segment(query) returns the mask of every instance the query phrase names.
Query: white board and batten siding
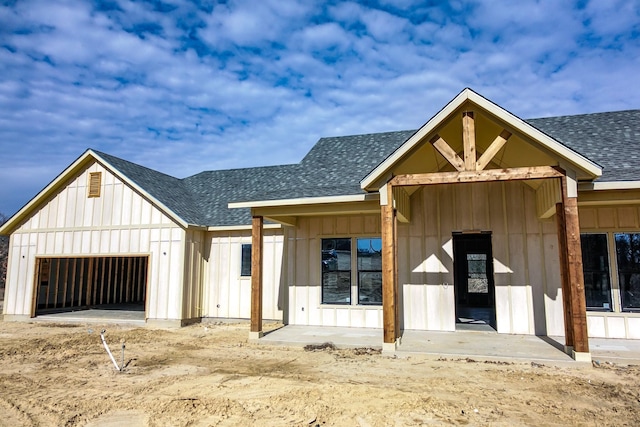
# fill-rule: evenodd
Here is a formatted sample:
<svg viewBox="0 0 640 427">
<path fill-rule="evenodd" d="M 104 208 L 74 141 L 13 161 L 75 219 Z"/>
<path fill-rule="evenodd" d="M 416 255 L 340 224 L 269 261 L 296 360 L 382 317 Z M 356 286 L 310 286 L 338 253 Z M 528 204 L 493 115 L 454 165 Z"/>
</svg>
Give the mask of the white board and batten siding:
<svg viewBox="0 0 640 427">
<path fill-rule="evenodd" d="M 184 269 L 184 283 L 182 299 L 182 319 L 187 320 L 199 320 L 202 315 L 203 302 L 202 295 L 206 274 L 205 261 L 205 255 L 204 253 L 206 246 L 205 240 L 207 236 L 205 231 L 188 229 L 186 232 Z"/>
<path fill-rule="evenodd" d="M 321 304 L 321 283 L 322 279 L 321 268 L 322 259 L 321 252 L 321 239 L 326 238 L 381 237 L 380 215 L 346 216 L 300 217 L 296 228 L 286 228 L 287 249 L 286 258 L 296 262 L 287 262 L 286 277 L 288 288 L 289 311 L 287 318 L 289 324 L 300 325 L 354 327 L 382 328 L 382 306 Z"/>
<path fill-rule="evenodd" d="M 95 161 L 81 172 L 69 179 L 66 185 L 42 204 L 11 236 L 10 243 L 8 282 L 6 286 L 4 312 L 5 318 L 31 316 L 36 257 L 138 256 L 149 256 L 149 281 L 147 287 L 146 316 L 149 320 L 178 320 L 183 318 L 183 300 L 182 291 L 185 251 L 185 230 L 180 227 L 147 200 Z M 89 198 L 87 188 L 90 172 L 102 172 L 101 197 Z"/>
<path fill-rule="evenodd" d="M 455 330 L 455 300 L 452 231 L 491 231 L 494 272 L 497 330 L 501 333 L 554 335 L 564 335 L 564 327 L 557 232 L 555 219 L 539 220 L 536 213 L 536 194 L 531 188 L 521 182 L 504 182 L 429 186 L 421 188 L 411 196 L 411 223 L 398 226 L 398 277 L 404 329 L 451 331 Z"/>
<path fill-rule="evenodd" d="M 207 232 L 208 252 L 205 256 L 207 277 L 203 291 L 203 304 L 202 317 L 209 318 L 249 319 L 251 314 L 251 276 L 241 276 L 242 244 L 252 244 L 251 230 L 237 230 L 239 231 Z M 285 301 L 284 288 L 281 273 L 283 269 L 283 231 L 266 229 L 263 233 L 263 318 L 269 320 L 277 320 L 282 321 Z"/>
<path fill-rule="evenodd" d="M 592 311 L 587 310 L 588 335 L 592 337 L 634 339 L 640 339 L 640 313 L 622 312 L 620 308 L 620 294 L 614 238 L 614 233 L 640 233 L 640 211 L 638 206 L 580 206 L 579 213 L 581 233 L 606 233 L 608 243 L 610 280 L 612 287 L 612 298 L 614 310 L 610 312 Z"/>
</svg>

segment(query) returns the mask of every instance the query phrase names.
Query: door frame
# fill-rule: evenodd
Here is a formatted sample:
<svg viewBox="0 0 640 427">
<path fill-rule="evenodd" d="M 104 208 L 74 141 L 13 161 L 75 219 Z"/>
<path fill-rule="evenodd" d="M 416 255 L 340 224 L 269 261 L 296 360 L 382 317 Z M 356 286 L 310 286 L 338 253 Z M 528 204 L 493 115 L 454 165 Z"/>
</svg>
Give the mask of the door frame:
<svg viewBox="0 0 640 427">
<path fill-rule="evenodd" d="M 475 231 L 473 232 L 452 232 L 453 252 L 454 288 L 455 314 L 457 322 L 461 308 L 486 308 L 491 310 L 490 326 L 496 327 L 495 279 L 493 265 L 492 242 L 492 231 Z M 479 301 L 479 297 L 470 302 L 468 289 L 469 287 L 468 281 L 467 258 L 468 253 L 479 253 L 486 254 L 486 273 L 488 281 L 488 291 L 484 301 Z"/>
</svg>

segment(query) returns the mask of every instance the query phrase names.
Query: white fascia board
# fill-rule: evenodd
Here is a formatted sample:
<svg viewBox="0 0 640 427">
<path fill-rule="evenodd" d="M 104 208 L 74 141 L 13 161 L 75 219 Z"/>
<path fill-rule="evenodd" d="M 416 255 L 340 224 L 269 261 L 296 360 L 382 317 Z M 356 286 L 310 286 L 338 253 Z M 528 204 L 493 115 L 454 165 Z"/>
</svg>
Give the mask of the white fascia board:
<svg viewBox="0 0 640 427">
<path fill-rule="evenodd" d="M 640 189 L 640 181 L 611 181 L 607 182 L 598 182 L 580 183 L 578 189 L 581 191 L 596 191 L 619 190 L 629 190 Z"/>
<path fill-rule="evenodd" d="M 96 155 L 91 150 L 87 150 L 70 165 L 66 168 L 53 180 L 43 189 L 39 192 L 25 205 L 0 227 L 0 235 L 4 235 L 12 228 L 16 225 L 15 223 L 21 220 L 39 203 L 41 199 L 53 190 L 74 171 L 80 167 L 85 162 L 88 157 Z"/>
<path fill-rule="evenodd" d="M 528 123 L 483 97 L 469 89 L 469 94 L 468 99 L 472 102 L 478 105 L 510 125 L 515 129 L 541 143 L 553 152 L 579 167 L 595 177 L 602 176 L 602 168 L 594 162 L 565 146 Z"/>
<path fill-rule="evenodd" d="M 379 165 L 361 181 L 361 189 L 368 189 L 385 173 L 405 155 L 438 126 L 467 100 L 479 106 L 508 124 L 516 130 L 540 142 L 553 152 L 579 167 L 594 177 L 602 176 L 602 168 L 590 160 L 565 146 L 516 116 L 468 88 L 466 88 L 461 92 L 425 124 L 400 147 Z"/>
<path fill-rule="evenodd" d="M 430 133 L 462 104 L 468 97 L 468 93 L 469 89 L 466 89 L 461 92 L 417 131 L 394 152 L 381 163 L 361 181 L 361 189 L 367 189 L 385 173 L 405 155 L 417 145 L 424 137 Z"/>
<path fill-rule="evenodd" d="M 207 228 L 207 231 L 237 231 L 252 230 L 252 225 L 238 225 L 236 226 L 211 226 Z M 283 225 L 279 224 L 264 224 L 262 229 L 281 229 Z"/>
<path fill-rule="evenodd" d="M 228 204 L 228 208 L 232 209 L 239 208 L 251 208 L 270 207 L 289 206 L 342 203 L 379 200 L 379 193 L 369 193 L 367 194 L 348 195 L 336 196 L 316 197 L 274 200 L 239 202 L 233 202 Z"/>
<path fill-rule="evenodd" d="M 198 226 L 195 224 L 189 224 L 165 205 L 142 188 L 129 179 L 127 176 L 121 173 L 107 161 L 91 150 L 89 150 L 90 154 L 111 172 L 128 185 L 147 198 L 175 222 L 184 228 L 188 228 L 190 226 Z"/>
</svg>

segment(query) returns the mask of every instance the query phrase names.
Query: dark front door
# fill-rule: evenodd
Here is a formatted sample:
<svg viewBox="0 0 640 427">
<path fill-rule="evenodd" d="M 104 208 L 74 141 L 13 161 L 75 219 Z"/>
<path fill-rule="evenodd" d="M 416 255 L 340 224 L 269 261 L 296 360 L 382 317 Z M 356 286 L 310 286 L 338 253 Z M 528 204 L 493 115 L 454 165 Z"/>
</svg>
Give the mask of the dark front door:
<svg viewBox="0 0 640 427">
<path fill-rule="evenodd" d="M 456 301 L 456 318 L 458 323 L 463 323 L 481 325 L 487 325 L 495 328 L 495 291 L 493 275 L 493 262 L 490 232 L 468 234 L 462 233 L 453 233 L 454 267 L 454 274 Z"/>
</svg>

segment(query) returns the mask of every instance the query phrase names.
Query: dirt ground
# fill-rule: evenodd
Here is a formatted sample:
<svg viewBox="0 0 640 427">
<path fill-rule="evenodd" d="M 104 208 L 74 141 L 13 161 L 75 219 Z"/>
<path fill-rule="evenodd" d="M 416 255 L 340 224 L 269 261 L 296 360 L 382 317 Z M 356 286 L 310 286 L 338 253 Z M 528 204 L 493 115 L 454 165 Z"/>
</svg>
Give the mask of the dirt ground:
<svg viewBox="0 0 640 427">
<path fill-rule="evenodd" d="M 108 325 L 105 336 L 119 364 L 123 339 L 125 344 L 125 369 L 118 373 L 101 344 L 99 326 L 0 322 L 0 426 L 61 426 L 65 425 L 122 426 L 331 426 L 489 425 L 494 426 L 536 425 L 640 426 L 640 367 L 606 364 L 599 367 L 565 368 L 532 364 L 439 359 L 426 357 L 390 358 L 370 349 L 348 350 L 325 349 L 310 351 L 301 348 L 275 347 L 247 343 L 248 330 L 245 324 L 216 325 L 198 324 L 176 330 L 157 330 Z"/>
</svg>

